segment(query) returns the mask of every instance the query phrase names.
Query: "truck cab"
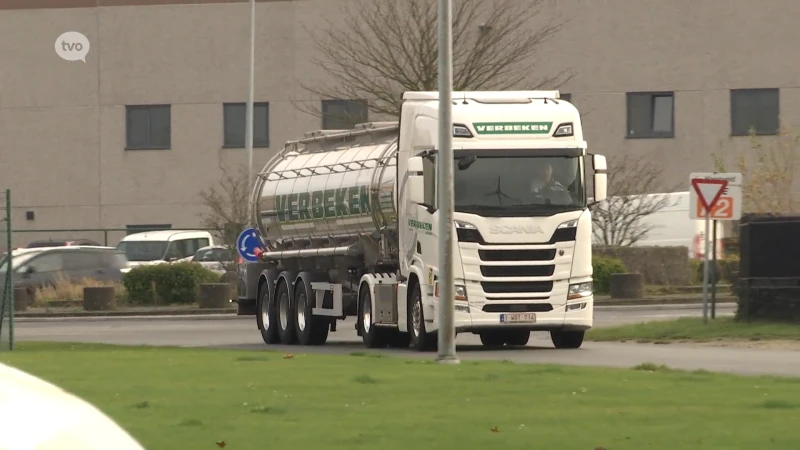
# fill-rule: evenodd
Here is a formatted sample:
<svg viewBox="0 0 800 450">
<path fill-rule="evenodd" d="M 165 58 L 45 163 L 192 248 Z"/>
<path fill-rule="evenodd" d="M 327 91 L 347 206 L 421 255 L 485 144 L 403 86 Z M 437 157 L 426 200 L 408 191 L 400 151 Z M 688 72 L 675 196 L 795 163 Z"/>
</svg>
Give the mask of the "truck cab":
<svg viewBox="0 0 800 450">
<path fill-rule="evenodd" d="M 531 331 L 549 331 L 556 348 L 577 348 L 582 344 L 584 333 L 593 324 L 593 295 L 591 254 L 592 234 L 588 197 L 600 202 L 606 196 L 606 161 L 602 155 L 589 155 L 578 110 L 555 92 L 453 92 L 454 214 L 455 318 L 456 332 L 478 333 L 485 345 L 526 345 Z M 407 92 L 402 106 L 398 159 L 398 180 L 408 180 L 397 189 L 401 280 L 397 297 L 408 299 L 409 314 L 398 313 L 400 330 L 407 329 L 415 347 L 433 347 L 437 328 L 438 280 L 438 190 L 442 188 L 437 181 L 438 151 L 438 92 Z M 587 176 L 587 165 L 591 165 L 593 176 Z"/>
</svg>

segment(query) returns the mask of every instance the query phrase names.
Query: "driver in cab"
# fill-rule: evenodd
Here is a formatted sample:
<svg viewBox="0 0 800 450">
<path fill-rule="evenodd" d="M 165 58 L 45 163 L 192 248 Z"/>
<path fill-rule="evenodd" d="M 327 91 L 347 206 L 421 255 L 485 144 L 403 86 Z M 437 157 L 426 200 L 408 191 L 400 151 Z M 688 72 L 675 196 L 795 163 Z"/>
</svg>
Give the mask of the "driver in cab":
<svg viewBox="0 0 800 450">
<path fill-rule="evenodd" d="M 555 192 L 566 192 L 567 190 L 563 185 L 553 178 L 553 169 L 551 165 L 546 163 L 535 166 L 533 177 L 531 184 L 531 193 L 538 195 L 544 195 Z"/>
</svg>

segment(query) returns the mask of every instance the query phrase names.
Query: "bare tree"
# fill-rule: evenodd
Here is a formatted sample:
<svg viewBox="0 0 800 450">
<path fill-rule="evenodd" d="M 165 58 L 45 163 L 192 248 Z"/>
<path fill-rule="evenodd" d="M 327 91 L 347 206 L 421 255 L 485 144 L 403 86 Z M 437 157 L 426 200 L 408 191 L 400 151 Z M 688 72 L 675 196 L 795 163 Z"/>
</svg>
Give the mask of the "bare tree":
<svg viewBox="0 0 800 450">
<path fill-rule="evenodd" d="M 614 169 L 609 174 L 607 199 L 592 209 L 593 232 L 602 245 L 613 246 L 632 246 L 647 236 L 653 227 L 642 220 L 650 215 L 675 204 L 667 195 L 651 195 L 655 193 L 674 192 L 680 190 L 680 184 L 664 187 L 660 182 L 662 170 L 656 163 L 644 156 L 635 157 L 624 156 L 612 158 L 608 165 Z"/>
<path fill-rule="evenodd" d="M 430 0 L 361 0 L 347 3 L 343 8 L 344 23 L 329 21 L 322 28 L 308 31 L 321 55 L 313 61 L 332 81 L 324 86 L 300 85 L 305 91 L 320 99 L 353 99 L 367 102 L 369 110 L 380 115 L 399 117 L 403 91 L 435 91 L 438 87 L 437 3 Z M 545 76 L 538 69 L 538 52 L 542 45 L 557 33 L 566 22 L 557 17 L 548 17 L 543 11 L 547 0 L 453 0 L 453 90 L 488 90 L 557 88 L 572 77 L 567 70 Z M 319 109 L 304 103 L 297 107 L 319 116 Z"/>
<path fill-rule="evenodd" d="M 731 165 L 743 175 L 742 195 L 743 213 L 792 214 L 800 211 L 800 200 L 792 194 L 798 188 L 794 186 L 800 167 L 800 137 L 788 126 L 782 123 L 776 136 L 758 136 L 754 128 L 750 129 L 747 149 L 734 157 Z M 726 172 L 726 159 L 720 154 L 713 154 L 715 169 L 720 172 Z M 727 155 L 735 152 L 730 142 L 720 141 L 721 153 Z"/>
<path fill-rule="evenodd" d="M 248 203 L 250 199 L 250 189 L 246 169 L 242 167 L 235 170 L 220 164 L 222 176 L 218 184 L 200 192 L 199 196 L 206 209 L 200 216 L 203 226 L 211 230 L 221 238 L 224 245 L 230 249 L 232 261 L 236 261 L 236 243 L 238 236 L 244 229 L 249 222 L 248 213 Z"/>
</svg>

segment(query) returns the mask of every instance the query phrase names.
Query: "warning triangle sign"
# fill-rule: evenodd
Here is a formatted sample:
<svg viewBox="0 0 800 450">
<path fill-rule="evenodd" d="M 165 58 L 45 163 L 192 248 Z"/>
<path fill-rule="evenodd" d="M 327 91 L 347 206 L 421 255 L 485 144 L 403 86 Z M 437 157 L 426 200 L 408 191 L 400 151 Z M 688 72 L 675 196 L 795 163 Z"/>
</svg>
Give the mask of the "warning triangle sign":
<svg viewBox="0 0 800 450">
<path fill-rule="evenodd" d="M 720 197 L 723 193 L 728 184 L 728 180 L 716 179 L 692 179 L 691 182 L 694 189 L 698 196 L 698 200 L 701 204 L 706 212 L 709 213 Z"/>
</svg>

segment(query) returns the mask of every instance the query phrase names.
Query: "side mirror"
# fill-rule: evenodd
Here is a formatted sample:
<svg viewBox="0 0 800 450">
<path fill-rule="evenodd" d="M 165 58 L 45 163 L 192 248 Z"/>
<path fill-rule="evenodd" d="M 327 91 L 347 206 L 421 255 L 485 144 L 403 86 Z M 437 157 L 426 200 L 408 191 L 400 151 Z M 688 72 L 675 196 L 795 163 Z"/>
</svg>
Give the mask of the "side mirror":
<svg viewBox="0 0 800 450">
<path fill-rule="evenodd" d="M 409 175 L 406 186 L 406 188 L 408 191 L 408 197 L 411 202 L 421 205 L 424 205 L 425 201 L 424 188 L 424 177 L 421 175 Z"/>
<path fill-rule="evenodd" d="M 23 273 L 27 274 L 31 274 L 35 273 L 35 268 L 31 266 L 29 266 L 24 269 Z"/>
<path fill-rule="evenodd" d="M 598 203 L 604 201 L 607 197 L 607 169 L 608 171 L 606 156 L 594 154 L 593 159 L 594 177 L 593 181 L 594 187 L 593 203 Z"/>
<path fill-rule="evenodd" d="M 419 156 L 409 158 L 408 162 L 407 171 L 410 175 L 421 174 L 424 170 L 423 157 Z"/>
</svg>

